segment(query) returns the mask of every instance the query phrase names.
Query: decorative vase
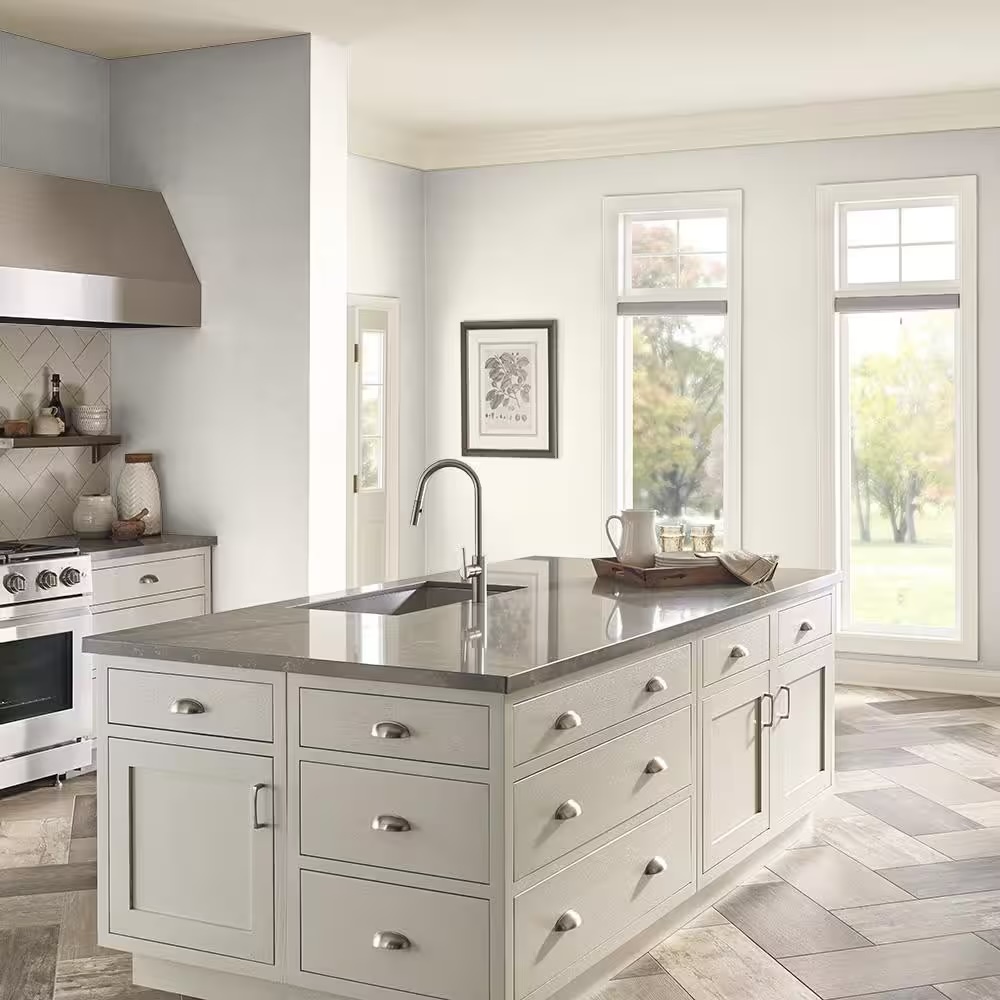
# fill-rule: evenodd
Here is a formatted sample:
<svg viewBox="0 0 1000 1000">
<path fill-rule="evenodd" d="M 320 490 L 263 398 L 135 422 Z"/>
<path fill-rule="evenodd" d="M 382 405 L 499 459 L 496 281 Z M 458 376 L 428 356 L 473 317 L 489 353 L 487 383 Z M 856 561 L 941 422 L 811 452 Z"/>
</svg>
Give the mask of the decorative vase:
<svg viewBox="0 0 1000 1000">
<path fill-rule="evenodd" d="M 145 519 L 145 536 L 158 535 L 162 532 L 161 505 L 158 479 L 152 464 L 152 455 L 147 453 L 130 453 L 125 455 L 125 465 L 118 482 L 117 492 L 119 518 L 125 520 L 136 517 L 144 508 L 149 511 Z"/>
<path fill-rule="evenodd" d="M 105 538 L 110 535 L 112 522 L 115 518 L 115 512 L 112 497 L 108 494 L 102 495 L 88 495 L 80 496 L 72 518 L 73 527 L 76 534 L 83 538 Z"/>
</svg>

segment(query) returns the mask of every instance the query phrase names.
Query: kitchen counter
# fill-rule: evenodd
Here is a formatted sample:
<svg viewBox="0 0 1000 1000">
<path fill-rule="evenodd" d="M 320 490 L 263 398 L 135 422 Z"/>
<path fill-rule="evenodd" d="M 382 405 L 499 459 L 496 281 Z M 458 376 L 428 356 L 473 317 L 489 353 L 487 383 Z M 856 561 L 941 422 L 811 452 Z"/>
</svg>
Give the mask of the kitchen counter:
<svg viewBox="0 0 1000 1000">
<path fill-rule="evenodd" d="M 36 540 L 48 544 L 63 544 L 79 546 L 82 554 L 89 555 L 94 563 L 207 547 L 214 547 L 218 540 L 214 535 L 191 535 L 170 533 L 131 541 L 119 542 L 110 538 L 100 539 L 87 539 L 74 536 L 61 536 Z"/>
<path fill-rule="evenodd" d="M 319 609 L 310 606 L 349 595 L 374 594 L 405 588 L 404 581 L 253 607 L 90 637 L 83 644 L 87 653 L 473 690 L 510 693 L 569 676 L 607 660 L 640 651 L 725 622 L 830 588 L 840 579 L 837 572 L 780 568 L 770 583 L 753 587 L 739 584 L 649 591 L 597 578 L 588 559 L 533 557 L 490 565 L 489 583 L 518 589 L 488 596 L 484 615 L 469 601 L 395 617 Z M 440 574 L 427 579 L 455 582 L 455 574 Z"/>
</svg>

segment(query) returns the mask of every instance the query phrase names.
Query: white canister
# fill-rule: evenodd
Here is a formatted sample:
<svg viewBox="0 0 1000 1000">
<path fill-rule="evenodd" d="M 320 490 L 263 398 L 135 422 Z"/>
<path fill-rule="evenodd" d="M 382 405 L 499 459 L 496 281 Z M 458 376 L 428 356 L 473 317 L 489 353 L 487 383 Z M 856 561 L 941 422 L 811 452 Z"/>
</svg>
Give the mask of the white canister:
<svg viewBox="0 0 1000 1000">
<path fill-rule="evenodd" d="M 130 453 L 125 455 L 125 464 L 119 480 L 117 492 L 119 516 L 123 521 L 137 516 L 144 508 L 149 511 L 145 519 L 146 526 L 145 536 L 158 535 L 162 532 L 161 502 L 158 479 L 152 464 L 152 455 L 147 453 Z"/>
<path fill-rule="evenodd" d="M 72 518 L 73 527 L 76 534 L 83 538 L 105 538 L 110 535 L 112 523 L 115 517 L 115 512 L 112 497 L 108 494 L 103 495 L 88 495 L 80 496 Z"/>
</svg>

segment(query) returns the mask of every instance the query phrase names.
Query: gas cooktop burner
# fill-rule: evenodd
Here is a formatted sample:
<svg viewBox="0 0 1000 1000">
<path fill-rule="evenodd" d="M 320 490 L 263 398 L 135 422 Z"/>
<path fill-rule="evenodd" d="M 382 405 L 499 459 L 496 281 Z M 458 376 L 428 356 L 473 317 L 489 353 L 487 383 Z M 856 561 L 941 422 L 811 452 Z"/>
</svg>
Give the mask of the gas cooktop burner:
<svg viewBox="0 0 1000 1000">
<path fill-rule="evenodd" d="M 8 541 L 0 541 L 0 564 L 17 563 L 45 559 L 65 557 L 74 557 L 80 555 L 80 548 L 69 545 L 49 544 L 30 542 Z"/>
</svg>

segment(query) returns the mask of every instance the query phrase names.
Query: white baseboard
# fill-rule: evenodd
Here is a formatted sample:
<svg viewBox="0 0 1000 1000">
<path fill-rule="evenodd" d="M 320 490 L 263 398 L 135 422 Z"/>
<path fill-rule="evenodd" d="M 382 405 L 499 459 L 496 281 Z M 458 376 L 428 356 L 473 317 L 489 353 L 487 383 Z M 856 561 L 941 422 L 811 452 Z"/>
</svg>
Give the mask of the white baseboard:
<svg viewBox="0 0 1000 1000">
<path fill-rule="evenodd" d="M 930 692 L 978 695 L 992 697 L 1000 697 L 1000 671 L 956 666 L 931 665 L 918 663 L 856 659 L 852 657 L 836 657 L 836 678 L 838 683 L 844 684 Z"/>
</svg>

